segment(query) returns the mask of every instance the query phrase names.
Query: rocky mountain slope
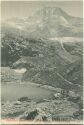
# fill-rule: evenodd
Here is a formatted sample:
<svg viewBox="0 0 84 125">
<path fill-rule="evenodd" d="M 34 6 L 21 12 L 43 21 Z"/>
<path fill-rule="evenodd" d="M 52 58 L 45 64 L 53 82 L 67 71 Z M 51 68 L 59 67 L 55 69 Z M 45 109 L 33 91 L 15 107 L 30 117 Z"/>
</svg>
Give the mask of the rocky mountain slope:
<svg viewBox="0 0 84 125">
<path fill-rule="evenodd" d="M 6 20 L 5 22 L 2 22 L 2 49 L 1 47 L 2 55 L 2 66 L 9 66 L 14 68 L 25 67 L 28 69 L 26 73 L 23 76 L 22 80 L 28 80 L 38 83 L 36 82 L 43 84 L 48 84 L 56 87 L 57 86 L 67 88 L 75 84 L 78 85 L 82 85 L 82 61 L 79 60 L 82 60 L 82 40 L 81 42 L 82 34 L 82 20 L 81 18 L 73 17 L 69 15 L 61 9 L 59 8 L 54 8 L 46 7 L 48 8 L 43 8 L 34 13 L 31 17 L 22 19 L 15 18 Z M 76 66 L 76 62 L 81 62 L 79 63 Z M 73 71 L 73 78 L 71 75 Z M 79 64 L 81 68 L 77 68 L 79 67 Z M 68 68 L 66 71 L 66 67 Z M 79 82 L 77 81 L 79 78 Z M 74 86 L 75 87 L 70 87 L 72 88 L 76 87 Z M 69 39 L 64 39 L 67 38 Z"/>
</svg>

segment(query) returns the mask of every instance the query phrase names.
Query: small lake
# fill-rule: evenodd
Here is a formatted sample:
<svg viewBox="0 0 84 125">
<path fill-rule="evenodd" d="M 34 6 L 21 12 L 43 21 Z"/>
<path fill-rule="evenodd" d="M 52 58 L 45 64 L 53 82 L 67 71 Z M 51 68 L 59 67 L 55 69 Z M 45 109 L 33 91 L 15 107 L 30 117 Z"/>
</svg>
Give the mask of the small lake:
<svg viewBox="0 0 84 125">
<path fill-rule="evenodd" d="M 53 92 L 53 91 L 45 89 L 30 83 L 25 83 L 27 84 L 23 83 L 25 84 L 17 84 L 13 83 L 15 84 L 5 84 L 1 86 L 1 93 L 2 101 L 16 101 L 18 98 L 23 97 L 28 97 L 33 100 L 34 100 L 41 99 L 39 100 L 43 99 L 50 98 Z"/>
<path fill-rule="evenodd" d="M 5 81 L 4 80 L 4 84 L 2 81 L 1 88 L 1 97 L 2 101 L 16 101 L 18 98 L 23 97 L 28 97 L 33 100 L 38 100 L 38 99 L 42 100 L 40 99 L 50 98 L 53 92 L 53 91 L 43 88 L 42 88 L 35 83 L 27 82 L 22 82 L 21 84 L 21 80 L 22 74 L 18 73 L 17 73 L 12 69 L 11 69 L 8 67 L 1 67 L 2 77 Z M 18 83 L 17 81 L 18 79 Z"/>
</svg>

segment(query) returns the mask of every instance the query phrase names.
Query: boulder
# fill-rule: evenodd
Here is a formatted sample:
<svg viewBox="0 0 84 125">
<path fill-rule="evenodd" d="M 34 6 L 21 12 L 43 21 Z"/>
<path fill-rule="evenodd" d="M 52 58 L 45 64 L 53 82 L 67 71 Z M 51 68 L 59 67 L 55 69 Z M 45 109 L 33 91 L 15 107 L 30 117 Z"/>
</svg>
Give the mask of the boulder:
<svg viewBox="0 0 84 125">
<path fill-rule="evenodd" d="M 54 96 L 56 99 L 61 97 L 61 93 L 57 92 L 59 93 L 55 93 Z"/>
<path fill-rule="evenodd" d="M 37 108 L 29 112 L 27 111 L 22 115 L 18 118 L 21 120 L 21 119 L 26 120 L 39 121 L 52 121 L 52 119 L 51 115 L 52 114 L 46 113 L 42 110 L 39 108 Z"/>
<path fill-rule="evenodd" d="M 28 101 L 32 101 L 27 97 L 22 97 L 17 100 L 21 102 Z"/>
</svg>

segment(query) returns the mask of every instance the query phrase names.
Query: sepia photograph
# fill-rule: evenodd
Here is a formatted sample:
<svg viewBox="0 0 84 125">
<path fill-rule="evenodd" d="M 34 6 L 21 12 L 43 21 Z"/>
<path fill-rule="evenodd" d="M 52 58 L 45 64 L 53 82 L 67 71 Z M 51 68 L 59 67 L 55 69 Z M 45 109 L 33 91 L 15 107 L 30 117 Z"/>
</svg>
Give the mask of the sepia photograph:
<svg viewBox="0 0 84 125">
<path fill-rule="evenodd" d="M 1 27 L 1 43 L 0 41 L 1 49 L 1 67 L 0 65 L 1 70 L 0 74 L 1 78 L 1 123 L 4 124 L 36 124 L 58 124 L 60 125 L 64 123 L 64 125 L 74 123 L 83 125 L 83 0 L 75 1 L 52 0 L 41 1 L 43 0 L 35 1 L 21 1 L 1 1 L 1 18 L 0 20 L 1 24 L 0 29 Z"/>
</svg>

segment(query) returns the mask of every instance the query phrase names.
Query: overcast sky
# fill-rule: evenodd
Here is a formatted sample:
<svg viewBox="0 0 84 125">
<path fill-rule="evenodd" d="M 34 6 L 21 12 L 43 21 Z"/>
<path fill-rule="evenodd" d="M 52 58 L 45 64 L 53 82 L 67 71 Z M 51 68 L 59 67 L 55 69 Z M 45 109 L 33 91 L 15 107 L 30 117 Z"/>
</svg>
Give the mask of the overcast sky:
<svg viewBox="0 0 84 125">
<path fill-rule="evenodd" d="M 58 7 L 59 7 L 66 11 L 67 13 L 73 16 L 80 17 L 82 17 L 83 13 L 83 4 L 81 0 L 81 2 L 77 1 L 69 1 L 63 2 L 65 1 L 60 2 L 62 1 L 53 2 L 45 1 L 46 2 L 42 1 L 39 2 L 35 1 L 30 1 L 32 2 L 26 1 L 27 2 L 23 1 L 5 1 L 1 2 L 1 18 L 4 19 L 15 17 L 17 17 L 21 18 L 30 16 L 30 15 L 36 11 L 36 10 L 41 8 L 42 7 L 46 6 L 53 7 L 51 6 Z"/>
</svg>

